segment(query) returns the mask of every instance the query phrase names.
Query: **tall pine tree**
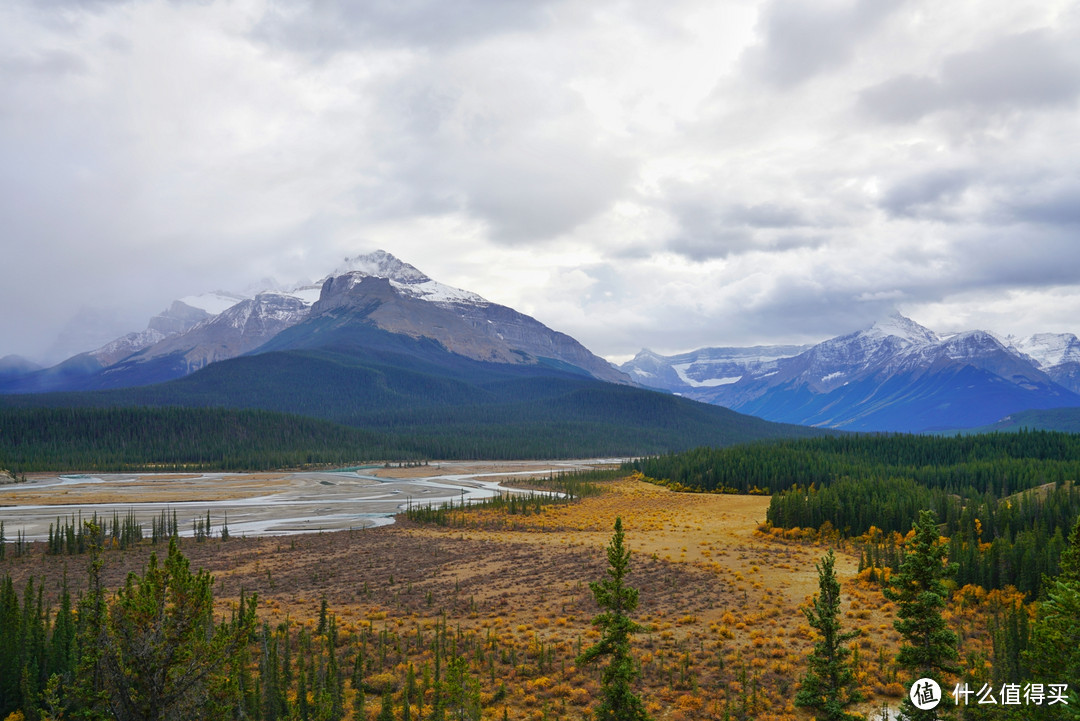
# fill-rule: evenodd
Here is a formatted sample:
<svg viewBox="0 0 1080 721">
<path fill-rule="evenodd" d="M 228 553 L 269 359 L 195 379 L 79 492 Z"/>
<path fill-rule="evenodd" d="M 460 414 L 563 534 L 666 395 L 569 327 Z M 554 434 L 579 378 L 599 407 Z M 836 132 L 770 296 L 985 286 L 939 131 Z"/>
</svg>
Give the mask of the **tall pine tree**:
<svg viewBox="0 0 1080 721">
<path fill-rule="evenodd" d="M 815 597 L 810 608 L 802 609 L 809 623 L 821 635 L 808 659 L 809 668 L 795 698 L 795 705 L 811 708 L 818 712 L 819 721 L 857 721 L 863 717 L 847 713 L 844 709 L 849 705 L 863 699 L 858 689 L 853 669 L 848 660 L 852 651 L 844 644 L 858 635 L 858 631 L 842 632 L 840 622 L 840 586 L 835 573 L 835 555 L 830 549 L 819 564 L 815 564 L 819 578 L 819 592 Z"/>
<path fill-rule="evenodd" d="M 1033 719 L 1073 720 L 1080 719 L 1080 518 L 1078 518 L 1069 538 L 1068 547 L 1062 552 L 1060 574 L 1045 586 L 1045 597 L 1039 603 L 1028 647 L 1023 655 L 1033 682 L 1047 684 L 1068 684 L 1069 693 L 1068 704 L 1057 704 L 1031 708 Z"/>
<path fill-rule="evenodd" d="M 650 719 L 640 699 L 632 690 L 631 685 L 638 674 L 630 650 L 630 636 L 642 628 L 628 616 L 638 605 L 638 591 L 625 585 L 624 580 L 629 571 L 630 551 L 625 548 L 621 517 L 616 519 L 614 528 L 615 532 L 607 548 L 608 564 L 607 579 L 589 584 L 596 602 L 604 610 L 593 619 L 593 624 L 601 628 L 601 638 L 596 644 L 583 651 L 576 660 L 579 665 L 589 664 L 602 656 L 610 656 L 609 664 L 602 673 L 602 700 L 596 711 L 597 721 L 642 721 Z"/>
<path fill-rule="evenodd" d="M 897 604 L 897 619 L 893 625 L 905 640 L 897 657 L 898 664 L 909 672 L 911 682 L 923 678 L 935 680 L 944 690 L 944 675 L 958 672 L 956 668 L 958 636 L 948 628 L 941 613 L 948 598 L 944 580 L 955 572 L 955 566 L 946 562 L 947 546 L 940 542 L 935 513 L 923 509 L 913 527 L 914 535 L 905 547 L 904 558 L 885 593 L 887 599 Z M 900 706 L 900 718 L 906 721 L 934 721 L 942 717 L 946 708 L 944 703 L 933 709 L 919 709 L 906 697 Z"/>
</svg>

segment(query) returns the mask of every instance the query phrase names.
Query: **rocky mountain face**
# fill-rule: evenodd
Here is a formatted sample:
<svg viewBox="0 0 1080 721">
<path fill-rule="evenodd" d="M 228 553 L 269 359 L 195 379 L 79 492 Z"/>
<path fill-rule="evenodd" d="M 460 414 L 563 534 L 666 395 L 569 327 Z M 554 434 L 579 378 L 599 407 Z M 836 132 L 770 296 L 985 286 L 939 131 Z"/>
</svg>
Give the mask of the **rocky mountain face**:
<svg viewBox="0 0 1080 721">
<path fill-rule="evenodd" d="M 1023 339 L 1007 339 L 1011 347 L 1029 358 L 1056 383 L 1076 393 L 1080 393 L 1080 341 L 1074 334 L 1068 333 L 1059 334 L 1039 333 Z"/>
<path fill-rule="evenodd" d="M 217 361 L 236 357 L 259 347 L 283 330 L 303 320 L 310 309 L 301 299 L 280 293 L 260 293 L 253 298 L 241 301 L 219 314 L 205 319 L 181 333 L 173 334 L 128 356 L 103 371 L 104 387 L 120 387 L 128 384 L 130 378 L 145 375 L 153 367 L 148 379 L 154 382 L 186 375 Z"/>
<path fill-rule="evenodd" d="M 182 301 L 178 300 L 172 303 L 170 308 L 151 318 L 145 330 L 140 332 L 127 334 L 89 353 L 89 355 L 100 363 L 103 368 L 110 366 L 139 351 L 162 341 L 171 336 L 182 334 L 212 315 L 203 309 L 191 306 Z"/>
<path fill-rule="evenodd" d="M 780 345 L 781 346 L 727 347 L 704 348 L 672 356 L 663 356 L 645 348 L 629 361 L 619 368 L 637 382 L 646 386 L 668 390 L 691 398 L 710 397 L 718 387 L 733 384 L 746 375 L 760 376 L 775 371 L 779 360 L 797 355 L 807 350 L 812 346 Z"/>
<path fill-rule="evenodd" d="M 340 317 L 348 322 L 362 322 L 392 333 L 433 340 L 451 352 L 470 359 L 499 363 L 563 365 L 598 379 L 619 383 L 631 383 L 629 378 L 570 337 L 508 307 L 489 302 L 477 294 L 442 284 L 382 250 L 349 259 L 317 285 L 295 286 L 291 290 L 262 292 L 248 299 L 221 292 L 175 301 L 169 309 L 151 319 L 144 331 L 123 336 L 98 349 L 74 357 L 50 369 L 15 372 L 0 378 L 0 392 L 32 392 L 116 388 L 151 384 L 187 375 L 215 362 L 255 352 L 282 332 L 307 320 Z M 290 336 L 300 346 L 314 343 L 302 330 Z"/>
<path fill-rule="evenodd" d="M 346 317 L 373 325 L 379 329 L 412 337 L 433 339 L 453 353 L 475 360 L 514 364 L 558 363 L 576 368 L 597 379 L 628 384 L 629 378 L 566 334 L 554 331 L 533 318 L 501 305 L 489 302 L 477 294 L 443 285 L 432 280 L 414 267 L 381 251 L 349 262 L 346 267 L 358 268 L 324 281 L 319 301 L 312 306 L 310 317 L 312 321 L 326 317 Z"/>
<path fill-rule="evenodd" d="M 1069 380 L 1071 367 L 1069 339 L 1042 337 L 1041 341 L 1004 342 L 986 331 L 971 331 L 942 337 L 897 313 L 861 331 L 834 338 L 789 356 L 771 359 L 758 367 L 717 365 L 715 373 L 708 374 L 709 365 L 697 364 L 695 376 L 687 376 L 686 354 L 667 358 L 654 354 L 640 355 L 621 368 L 640 381 L 647 372 L 669 390 L 771 420 L 853 430 L 913 431 L 970 427 L 989 424 L 1015 411 L 1080 405 L 1080 396 Z M 1025 347 L 1042 350 L 1042 363 L 1020 349 Z M 672 372 L 679 378 L 679 385 L 672 382 Z M 745 349 L 748 356 L 759 349 Z"/>
</svg>

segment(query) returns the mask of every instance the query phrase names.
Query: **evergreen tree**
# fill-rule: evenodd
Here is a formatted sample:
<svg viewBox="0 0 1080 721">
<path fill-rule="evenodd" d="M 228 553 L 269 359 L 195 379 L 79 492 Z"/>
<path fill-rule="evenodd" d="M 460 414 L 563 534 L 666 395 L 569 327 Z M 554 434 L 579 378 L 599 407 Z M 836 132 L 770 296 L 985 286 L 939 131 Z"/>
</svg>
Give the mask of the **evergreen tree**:
<svg viewBox="0 0 1080 721">
<path fill-rule="evenodd" d="M 403 688 L 402 697 L 402 712 L 401 717 L 402 721 L 411 721 L 412 716 L 411 711 L 411 702 L 416 698 L 416 685 L 415 672 L 412 663 L 409 663 L 407 670 L 405 683 Z"/>
<path fill-rule="evenodd" d="M 364 690 L 362 686 L 357 686 L 353 702 L 353 717 L 354 721 L 365 721 L 368 717 L 366 711 L 366 699 Z"/>
<path fill-rule="evenodd" d="M 337 641 L 338 637 L 336 616 L 330 615 L 326 625 L 327 663 L 325 671 L 325 684 L 330 700 L 330 709 L 329 716 L 334 721 L 341 721 L 344 717 L 344 689 L 343 680 L 337 657 Z"/>
<path fill-rule="evenodd" d="M 957 673 L 956 667 L 958 636 L 948 628 L 942 615 L 947 596 L 944 580 L 955 571 L 955 565 L 946 564 L 946 546 L 939 541 L 935 513 L 923 509 L 913 527 L 914 535 L 906 547 L 904 558 L 885 593 L 887 599 L 897 604 L 897 619 L 893 624 L 905 641 L 897 657 L 898 664 L 908 670 L 912 681 L 923 678 L 933 679 L 944 689 L 944 674 Z M 919 710 L 909 698 L 905 698 L 901 704 L 899 717 L 905 721 L 932 721 L 941 717 L 946 707 L 943 703 L 935 709 Z"/>
<path fill-rule="evenodd" d="M 286 715 L 286 705 L 287 701 L 285 691 L 282 687 L 279 663 L 278 638 L 272 634 L 268 622 L 264 620 L 262 632 L 262 651 L 259 664 L 262 698 L 262 718 L 266 721 L 278 721 Z"/>
<path fill-rule="evenodd" d="M 809 667 L 795 698 L 795 705 L 817 710 L 819 721 L 856 721 L 862 717 L 845 712 L 844 707 L 863 699 L 858 689 L 853 670 L 848 660 L 851 652 L 845 643 L 858 635 L 858 631 L 842 632 L 840 622 L 840 586 L 834 570 L 835 558 L 833 551 L 829 550 L 820 563 L 815 565 L 819 578 L 819 592 L 813 600 L 812 607 L 802 609 L 809 623 L 821 635 L 808 659 Z"/>
<path fill-rule="evenodd" d="M 100 612 L 104 603 L 95 590 L 97 569 L 92 563 L 90 589 L 80 610 L 80 624 L 84 607 L 90 615 L 82 643 L 84 669 L 93 679 L 88 697 L 96 715 L 102 711 L 102 700 L 111 717 L 124 721 L 145 720 L 221 718 L 242 702 L 236 685 L 227 678 L 255 626 L 256 596 L 251 596 L 232 621 L 215 624 L 213 614 L 212 578 L 206 571 L 193 572 L 173 539 L 163 565 L 153 553 L 143 577 L 130 573 L 106 616 Z M 87 648 L 96 641 L 97 649 Z"/>
<path fill-rule="evenodd" d="M 601 640 L 578 655 L 577 664 L 584 665 L 590 663 L 602 656 L 609 656 L 610 660 L 602 675 L 602 700 L 596 711 L 597 721 L 641 721 L 649 718 L 640 699 L 630 688 L 638 673 L 630 652 L 630 636 L 642 628 L 628 616 L 638 605 L 638 591 L 623 584 L 629 570 L 630 551 L 625 548 L 621 517 L 615 520 L 614 534 L 607 548 L 608 578 L 602 581 L 589 583 L 597 604 L 605 610 L 593 619 L 593 624 L 601 628 Z"/>
<path fill-rule="evenodd" d="M 90 562 L 88 566 L 88 589 L 78 603 L 76 642 L 77 667 L 75 677 L 76 717 L 85 721 L 104 721 L 110 718 L 107 708 L 109 695 L 103 670 L 106 647 L 108 643 L 108 609 L 100 573 L 105 561 L 101 558 L 102 539 L 97 526 L 92 522 L 86 522 L 85 529 L 89 544 Z"/>
<path fill-rule="evenodd" d="M 1070 536 L 1068 548 L 1061 554 L 1061 569 L 1059 575 L 1046 586 L 1046 597 L 1039 603 L 1028 647 L 1024 654 L 1024 659 L 1034 681 L 1045 683 L 1067 683 L 1069 687 L 1068 703 L 1034 708 L 1033 718 L 1043 719 L 1080 719 L 1080 518 L 1078 518 Z"/>
<path fill-rule="evenodd" d="M 457 721 L 480 721 L 481 715 L 480 685 L 479 680 L 475 678 L 469 673 L 466 658 L 461 655 L 451 659 L 447 665 L 445 686 L 446 694 L 446 708 L 449 712 L 451 717 Z"/>
<path fill-rule="evenodd" d="M 1067 545 L 1060 555 L 1060 565 L 1059 580 L 1072 583 L 1080 583 L 1080 517 L 1078 517 L 1070 534 Z"/>
<path fill-rule="evenodd" d="M 393 702 L 390 690 L 387 688 L 382 693 L 380 711 L 375 721 L 396 721 L 395 718 L 393 708 Z"/>
</svg>

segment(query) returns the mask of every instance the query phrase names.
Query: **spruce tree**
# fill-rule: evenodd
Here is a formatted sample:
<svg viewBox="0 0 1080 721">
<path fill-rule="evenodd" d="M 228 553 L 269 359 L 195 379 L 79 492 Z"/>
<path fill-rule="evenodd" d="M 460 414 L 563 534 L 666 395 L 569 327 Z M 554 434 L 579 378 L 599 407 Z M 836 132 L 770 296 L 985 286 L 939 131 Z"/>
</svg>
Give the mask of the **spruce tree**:
<svg viewBox="0 0 1080 721">
<path fill-rule="evenodd" d="M 1046 684 L 1068 684 L 1068 705 L 1060 703 L 1043 707 L 1031 707 L 1033 719 L 1080 719 L 1080 622 L 1080 518 L 1078 518 L 1069 538 L 1069 544 L 1061 556 L 1060 575 L 1044 584 L 1045 596 L 1038 605 L 1029 643 L 1023 657 L 1033 681 Z"/>
<path fill-rule="evenodd" d="M 110 718 L 108 707 L 110 693 L 103 672 L 106 649 L 109 644 L 108 627 L 108 612 L 101 572 L 104 562 L 101 557 L 102 543 L 98 528 L 93 522 L 86 522 L 86 535 L 89 540 L 90 562 L 87 569 L 88 575 L 87 590 L 78 602 L 76 639 L 76 666 L 74 694 L 78 710 L 77 718 L 87 721 L 104 721 Z"/>
<path fill-rule="evenodd" d="M 897 657 L 898 664 L 909 672 L 911 682 L 925 677 L 938 683 L 944 696 L 944 675 L 956 673 L 958 636 L 948 628 L 942 615 L 947 596 L 944 580 L 954 572 L 957 566 L 946 564 L 946 546 L 940 542 L 935 513 L 923 509 L 913 526 L 914 536 L 906 546 L 903 560 L 884 592 L 887 599 L 897 604 L 897 619 L 893 624 L 905 641 Z M 899 718 L 905 721 L 933 721 L 943 716 L 947 707 L 943 699 L 936 709 L 921 710 L 912 703 L 910 698 L 905 698 L 901 704 Z"/>
<path fill-rule="evenodd" d="M 206 571 L 191 573 L 188 562 L 173 539 L 163 565 L 153 553 L 142 577 L 131 572 L 105 615 L 103 595 L 99 590 L 99 560 L 91 563 L 90 588 L 80 605 L 81 649 L 82 656 L 79 676 L 89 682 L 88 693 L 82 694 L 94 715 L 84 713 L 84 718 L 96 718 L 101 711 L 107 711 L 106 717 L 134 721 L 161 721 L 174 718 L 219 718 L 242 703 L 238 685 L 228 680 L 255 626 L 256 596 L 248 597 L 231 622 L 214 623 L 213 611 L 212 578 Z"/>
<path fill-rule="evenodd" d="M 608 578 L 599 582 L 592 582 L 590 586 L 597 604 L 604 610 L 593 619 L 593 624 L 601 628 L 601 640 L 578 655 L 577 662 L 581 666 L 590 663 L 602 656 L 609 656 L 610 660 L 602 675 L 602 700 L 596 711 L 597 721 L 639 721 L 650 719 L 640 699 L 630 688 L 638 673 L 630 652 L 630 636 L 642 628 L 628 616 L 638 605 L 638 591 L 623 584 L 629 570 L 630 551 L 625 548 L 621 517 L 616 519 L 614 527 L 615 532 L 607 548 Z"/>
<path fill-rule="evenodd" d="M 377 721 L 396 721 L 393 709 L 393 702 L 390 690 L 388 688 L 383 691 L 381 702 L 380 711 L 377 717 Z"/>
<path fill-rule="evenodd" d="M 819 721 L 856 721 L 862 717 L 844 712 L 845 707 L 863 699 L 857 687 L 854 672 L 848 660 L 851 652 L 845 643 L 858 635 L 858 631 L 841 632 L 840 617 L 840 586 L 834 570 L 835 558 L 833 551 L 829 550 L 820 563 L 815 565 L 819 578 L 819 592 L 815 597 L 810 608 L 802 609 L 809 623 L 821 635 L 808 659 L 809 668 L 795 698 L 795 705 L 817 710 Z"/>
</svg>

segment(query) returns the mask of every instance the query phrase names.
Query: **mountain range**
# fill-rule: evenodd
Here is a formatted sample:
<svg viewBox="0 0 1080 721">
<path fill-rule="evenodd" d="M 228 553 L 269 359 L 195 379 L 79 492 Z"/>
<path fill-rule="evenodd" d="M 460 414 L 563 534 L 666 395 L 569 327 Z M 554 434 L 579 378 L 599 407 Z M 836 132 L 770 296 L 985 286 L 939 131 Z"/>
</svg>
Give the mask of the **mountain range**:
<svg viewBox="0 0 1080 721">
<path fill-rule="evenodd" d="M 436 281 L 386 252 L 379 251 L 349 259 L 317 285 L 268 291 L 228 304 L 229 296 L 183 299 L 155 318 L 142 334 L 133 334 L 47 369 L 33 369 L 9 359 L 7 376 L 0 376 L 0 408 L 55 407 L 183 407 L 257 409 L 314 417 L 379 433 L 381 445 L 429 457 L 556 457 L 653 453 L 705 445 L 724 445 L 763 438 L 817 435 L 822 431 L 766 421 L 643 387 L 571 338 L 522 313 Z"/>
<path fill-rule="evenodd" d="M 1011 414 L 1034 409 L 1080 407 L 1080 342 L 1074 335 L 1042 333 L 1021 340 L 978 330 L 940 335 L 897 313 L 864 329 L 809 346 L 762 346 L 751 348 L 708 348 L 668 357 L 645 350 L 619 367 L 637 382 L 774 421 L 857 431 L 938 431 L 990 425 Z"/>
<path fill-rule="evenodd" d="M 55 391 L 77 391 L 142 386 L 180 378 L 214 363 L 257 351 L 283 331 L 309 319 L 338 316 L 366 306 L 365 320 L 376 327 L 395 333 L 434 339 L 452 352 L 473 359 L 500 363 L 531 364 L 543 359 L 566 364 L 600 380 L 630 384 L 629 378 L 566 334 L 554 331 L 532 318 L 507 307 L 492 303 L 477 294 L 441 284 L 383 250 L 348 259 L 319 283 L 258 292 L 252 298 L 221 292 L 181 299 L 150 320 L 145 330 L 128 334 L 94 350 L 79 354 L 51 368 L 38 368 L 16 357 L 0 358 L 0 393 L 37 393 Z M 271 347 L 281 349 L 283 340 Z"/>
<path fill-rule="evenodd" d="M 361 426 L 382 422 L 397 412 L 399 425 L 420 428 L 419 408 L 452 424 L 465 416 L 500 423 L 525 411 L 520 401 L 547 403 L 546 418 L 588 420 L 599 396 L 632 404 L 641 428 L 665 425 L 670 443 L 672 427 L 691 428 L 679 414 L 698 416 L 704 411 L 684 403 L 659 412 L 658 399 L 642 389 L 654 389 L 743 414 L 786 425 L 842 430 L 923 432 L 985 427 L 1025 411 L 1080 407 L 1080 342 L 1074 335 L 1044 333 L 1018 339 L 979 330 L 940 335 L 897 313 L 869 327 L 816 344 L 710 348 L 669 356 L 645 350 L 619 368 L 596 356 L 575 339 L 509 307 L 490 302 L 476 293 L 444 285 L 382 250 L 347 259 L 318 283 L 268 288 L 246 296 L 222 292 L 181 298 L 149 321 L 146 328 L 44 369 L 12 356 L 0 360 L 0 404 L 220 405 L 296 412 Z M 706 412 L 706 428 L 719 419 L 718 408 Z M 588 387 L 590 400 L 569 400 Z M 687 438 L 711 439 L 708 433 L 688 432 Z M 749 424 L 767 436 L 777 430 Z M 613 427 L 621 421 L 601 414 Z"/>
</svg>

